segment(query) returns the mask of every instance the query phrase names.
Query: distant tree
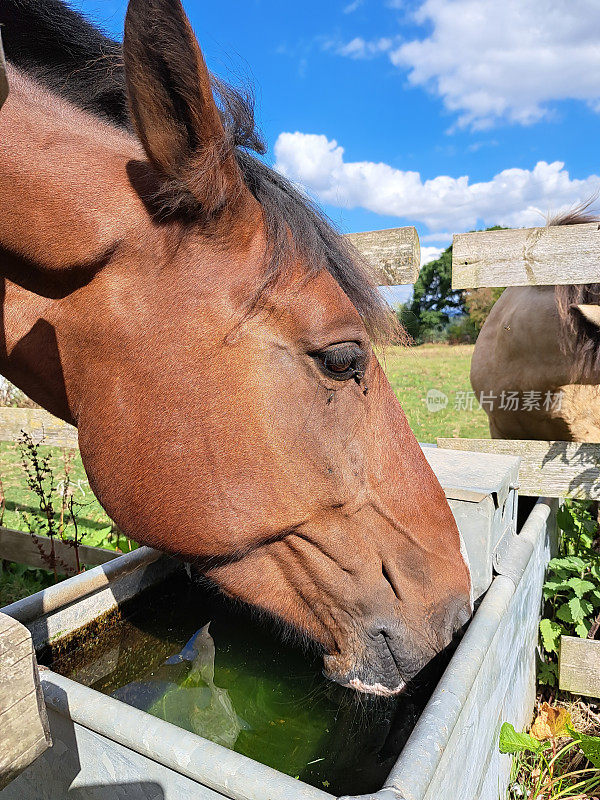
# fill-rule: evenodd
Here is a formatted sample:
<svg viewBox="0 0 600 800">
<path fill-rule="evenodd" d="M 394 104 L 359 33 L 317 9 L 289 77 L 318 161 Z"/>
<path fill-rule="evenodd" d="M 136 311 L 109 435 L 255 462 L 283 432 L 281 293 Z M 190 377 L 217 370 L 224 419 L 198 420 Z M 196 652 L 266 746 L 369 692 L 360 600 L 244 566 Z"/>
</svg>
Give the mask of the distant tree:
<svg viewBox="0 0 600 800">
<path fill-rule="evenodd" d="M 411 306 L 411 311 L 421 318 L 422 323 L 428 324 L 447 323 L 451 316 L 465 311 L 462 290 L 453 291 L 451 287 L 452 247 L 450 245 L 439 257 L 423 266 L 416 281 Z"/>
<path fill-rule="evenodd" d="M 497 287 L 492 288 L 486 287 L 465 291 L 465 305 L 469 316 L 477 333 L 481 330 L 494 304 L 499 298 L 505 289 Z"/>
<path fill-rule="evenodd" d="M 426 264 L 422 267 L 414 287 L 413 297 L 409 307 L 405 309 L 404 316 L 411 316 L 418 321 L 418 334 L 412 333 L 408 324 L 407 327 L 412 334 L 413 338 L 421 340 L 427 339 L 433 331 L 443 329 L 452 317 L 465 311 L 462 291 L 452 291 L 451 283 L 452 247 L 450 246 L 436 259 Z"/>
<path fill-rule="evenodd" d="M 412 304 L 410 301 L 404 303 L 398 304 L 396 308 L 396 313 L 399 321 L 413 341 L 418 342 L 421 325 L 419 317 L 415 315 L 411 309 Z"/>
<path fill-rule="evenodd" d="M 501 294 L 503 289 L 452 290 L 451 285 L 452 263 L 452 245 L 442 252 L 438 258 L 425 264 L 421 269 L 414 288 L 412 301 L 401 306 L 398 311 L 398 318 L 415 341 L 422 342 L 440 338 L 444 330 L 448 333 L 449 322 L 458 322 L 458 318 L 469 318 L 463 321 L 460 336 L 465 340 L 470 336 L 474 339 L 484 323 L 493 305 Z M 501 226 L 494 226 L 486 230 L 501 230 Z M 458 327 L 452 334 L 457 335 Z"/>
<path fill-rule="evenodd" d="M 468 314 L 454 318 L 448 325 L 446 331 L 447 342 L 450 344 L 472 344 L 476 341 L 479 331 L 476 329 L 472 320 Z"/>
</svg>

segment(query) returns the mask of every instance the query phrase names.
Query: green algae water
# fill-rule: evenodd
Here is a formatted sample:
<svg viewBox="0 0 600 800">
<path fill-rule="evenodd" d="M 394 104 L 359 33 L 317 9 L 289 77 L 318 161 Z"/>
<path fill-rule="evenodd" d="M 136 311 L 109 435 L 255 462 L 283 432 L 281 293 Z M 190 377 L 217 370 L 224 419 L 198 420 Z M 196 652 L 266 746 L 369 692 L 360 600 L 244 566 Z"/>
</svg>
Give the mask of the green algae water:
<svg viewBox="0 0 600 800">
<path fill-rule="evenodd" d="M 381 788 L 441 673 L 441 665 L 422 678 L 419 688 L 398 699 L 372 698 L 338 686 L 321 676 L 322 659 L 280 642 L 267 623 L 257 622 L 249 613 L 236 609 L 180 575 L 157 588 L 148 591 L 122 608 L 120 618 L 70 644 L 62 653 L 42 660 L 54 671 L 336 795 L 367 793 Z"/>
</svg>

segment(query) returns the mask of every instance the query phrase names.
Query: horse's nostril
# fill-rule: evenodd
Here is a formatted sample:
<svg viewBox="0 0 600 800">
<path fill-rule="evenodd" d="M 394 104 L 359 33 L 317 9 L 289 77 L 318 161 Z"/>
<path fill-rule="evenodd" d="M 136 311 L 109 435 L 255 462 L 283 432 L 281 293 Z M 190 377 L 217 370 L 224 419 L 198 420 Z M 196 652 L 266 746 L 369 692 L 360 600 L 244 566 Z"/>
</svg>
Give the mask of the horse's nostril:
<svg viewBox="0 0 600 800">
<path fill-rule="evenodd" d="M 442 646 L 448 645 L 455 637 L 457 642 L 464 632 L 464 628 L 471 618 L 472 614 L 470 604 L 461 603 L 460 605 L 457 604 L 446 612 L 446 621 L 441 630 L 442 634 L 440 640 Z"/>
<path fill-rule="evenodd" d="M 397 583 L 393 578 L 393 571 L 387 567 L 385 562 L 382 562 L 382 574 L 385 580 L 390 586 L 395 595 L 398 600 L 401 600 L 401 597 Z"/>
</svg>

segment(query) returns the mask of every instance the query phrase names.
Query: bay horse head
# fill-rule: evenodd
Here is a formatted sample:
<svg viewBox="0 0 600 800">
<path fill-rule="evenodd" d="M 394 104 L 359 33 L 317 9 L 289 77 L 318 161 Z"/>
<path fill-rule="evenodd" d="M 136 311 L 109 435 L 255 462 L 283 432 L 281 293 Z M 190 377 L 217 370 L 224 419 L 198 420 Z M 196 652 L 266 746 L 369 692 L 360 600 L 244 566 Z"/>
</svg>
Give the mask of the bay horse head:
<svg viewBox="0 0 600 800">
<path fill-rule="evenodd" d="M 135 136 L 75 107 L 11 67 L 11 94 L 0 115 L 0 267 L 5 276 L 0 363 L 3 373 L 47 409 L 78 426 L 81 453 L 92 488 L 111 517 L 131 538 L 189 559 L 227 595 L 254 606 L 321 645 L 326 675 L 342 684 L 379 695 L 398 692 L 448 641 L 470 613 L 470 578 L 453 515 L 373 351 L 370 340 L 389 330 L 389 315 L 371 279 L 322 216 L 282 178 L 238 146 L 240 129 L 251 130 L 249 109 L 234 98 L 219 110 L 202 54 L 179 0 L 130 0 L 123 46 L 124 78 Z M 11 38 L 10 9 L 20 4 L 6 0 L 5 42 Z"/>
</svg>

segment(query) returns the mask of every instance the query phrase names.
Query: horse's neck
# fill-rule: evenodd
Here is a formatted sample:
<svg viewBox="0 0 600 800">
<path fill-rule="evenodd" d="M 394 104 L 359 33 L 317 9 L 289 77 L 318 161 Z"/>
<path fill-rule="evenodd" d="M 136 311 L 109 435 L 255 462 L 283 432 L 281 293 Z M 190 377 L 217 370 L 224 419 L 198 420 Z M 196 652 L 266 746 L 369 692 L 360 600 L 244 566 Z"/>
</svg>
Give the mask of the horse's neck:
<svg viewBox="0 0 600 800">
<path fill-rule="evenodd" d="M 140 203 L 129 183 L 126 165 L 140 155 L 140 148 L 131 137 L 97 120 L 42 90 L 17 71 L 9 69 L 10 95 L 0 114 L 0 245 L 46 271 L 71 269 L 101 258 L 128 226 L 128 216 Z"/>
<path fill-rule="evenodd" d="M 46 94 L 13 69 L 9 73 L 11 93 L 0 114 L 0 346 L 0 372 L 48 410 L 73 422 L 74 355 L 71 351 L 83 306 L 75 298 L 105 265 L 135 220 L 142 218 L 141 203 L 128 182 L 127 163 L 139 153 L 133 140 Z"/>
<path fill-rule="evenodd" d="M 5 26 L 4 49 L 8 60 L 34 76 L 38 76 L 43 84 L 52 88 L 55 93 L 73 101 L 76 105 L 104 117 L 108 117 L 124 128 L 129 126 L 122 54 L 120 45 L 107 37 L 68 5 L 58 0 L 1 0 L 1 20 Z"/>
</svg>

